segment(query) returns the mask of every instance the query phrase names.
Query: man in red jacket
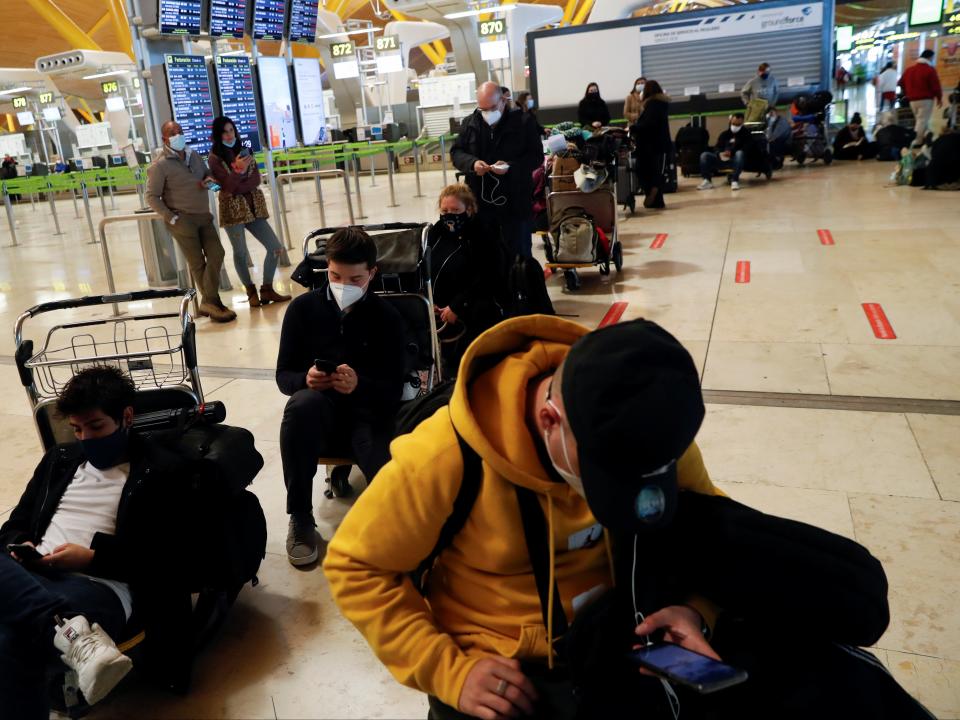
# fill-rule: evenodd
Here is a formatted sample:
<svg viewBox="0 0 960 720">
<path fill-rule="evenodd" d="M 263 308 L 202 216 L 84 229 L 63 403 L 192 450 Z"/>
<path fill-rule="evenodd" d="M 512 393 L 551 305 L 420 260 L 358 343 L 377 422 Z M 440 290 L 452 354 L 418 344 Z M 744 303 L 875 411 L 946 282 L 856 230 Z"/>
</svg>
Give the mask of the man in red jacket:
<svg viewBox="0 0 960 720">
<path fill-rule="evenodd" d="M 922 146 L 927 133 L 930 119 L 932 115 L 934 102 L 938 107 L 942 107 L 942 91 L 939 77 L 933 65 L 934 51 L 927 49 L 922 52 L 916 64 L 907 69 L 900 80 L 899 84 L 909 100 L 909 105 L 915 116 L 915 124 L 916 138 L 914 142 L 914 146 Z"/>
</svg>

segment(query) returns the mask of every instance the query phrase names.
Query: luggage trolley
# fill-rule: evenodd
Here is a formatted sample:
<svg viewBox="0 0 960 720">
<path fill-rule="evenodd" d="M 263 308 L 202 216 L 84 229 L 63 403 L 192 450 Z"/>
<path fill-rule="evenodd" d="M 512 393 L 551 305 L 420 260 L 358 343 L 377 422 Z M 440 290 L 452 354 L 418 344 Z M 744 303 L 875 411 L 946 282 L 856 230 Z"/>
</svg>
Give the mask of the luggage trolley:
<svg viewBox="0 0 960 720">
<path fill-rule="evenodd" d="M 618 273 L 622 271 L 623 263 L 623 252 L 616 225 L 617 209 L 617 201 L 614 192 L 604 187 L 589 193 L 578 191 L 552 192 L 547 196 L 547 211 L 551 229 L 545 237 L 546 268 L 563 271 L 567 290 L 574 291 L 581 287 L 581 281 L 578 270 L 596 265 L 602 275 L 609 275 L 611 263 Z M 596 229 L 603 231 L 607 238 L 609 250 L 605 250 L 599 237 L 595 237 L 591 260 L 582 262 L 562 262 L 562 258 L 558 257 L 558 248 L 559 238 L 553 237 L 553 220 L 566 208 L 581 208 L 592 217 Z"/>
<path fill-rule="evenodd" d="M 204 400 L 198 369 L 194 320 L 188 311 L 196 290 L 174 288 L 78 298 L 39 304 L 26 310 L 18 317 L 15 327 L 15 357 L 20 379 L 32 408 L 37 431 L 45 450 L 58 443 L 74 441 L 73 431 L 53 411 L 53 406 L 67 382 L 79 371 L 94 364 L 116 366 L 130 376 L 136 387 L 135 412 L 137 425 L 158 423 L 160 415 L 170 415 L 172 410 L 202 407 Z M 24 327 L 28 321 L 46 313 L 108 306 L 114 303 L 139 303 L 169 298 L 180 298 L 178 311 L 94 318 L 55 325 L 46 332 L 41 349 L 36 350 L 34 341 L 23 337 Z"/>
</svg>

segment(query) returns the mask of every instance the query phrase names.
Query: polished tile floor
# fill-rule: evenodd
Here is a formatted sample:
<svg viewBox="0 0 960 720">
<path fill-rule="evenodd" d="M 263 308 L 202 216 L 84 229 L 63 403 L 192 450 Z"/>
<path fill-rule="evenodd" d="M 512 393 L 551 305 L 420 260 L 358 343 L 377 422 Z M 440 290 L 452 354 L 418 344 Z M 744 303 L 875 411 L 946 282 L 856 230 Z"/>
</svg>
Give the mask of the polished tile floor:
<svg viewBox="0 0 960 720">
<path fill-rule="evenodd" d="M 627 302 L 624 318 L 649 317 L 684 341 L 700 367 L 704 389 L 741 396 L 741 404 L 711 404 L 699 440 L 710 473 L 732 497 L 764 510 L 815 524 L 864 543 L 884 564 L 890 580 L 891 625 L 875 652 L 899 680 L 941 718 L 960 718 L 960 479 L 958 406 L 925 401 L 960 401 L 960 206 L 955 195 L 889 186 L 891 165 L 871 162 L 787 169 L 770 182 L 748 178 L 739 194 L 724 188 L 697 193 L 693 179 L 683 180 L 667 211 L 621 218 L 618 230 L 625 246 L 625 271 L 603 279 L 595 270 L 584 271 L 581 291 L 568 294 L 557 277 L 548 282 L 558 311 L 595 326 L 613 302 Z M 320 568 L 292 569 L 282 553 L 286 525 L 277 435 L 284 399 L 270 379 L 284 307 L 247 308 L 231 263 L 227 267 L 235 289 L 223 295 L 240 316 L 229 326 L 198 321 L 198 342 L 206 395 L 226 402 L 229 422 L 251 429 L 267 465 L 253 486 L 267 513 L 270 535 L 259 587 L 244 589 L 225 632 L 198 662 L 193 691 L 185 699 L 159 695 L 133 679 L 96 710 L 92 718 L 424 718 L 424 697 L 395 683 L 353 629 L 336 613 Z M 40 454 L 13 362 L 12 328 L 18 314 L 35 303 L 106 291 L 99 246 L 90 244 L 85 223 L 68 200 L 57 203 L 64 234 L 56 237 L 47 204 L 14 206 L 19 246 L 11 249 L 8 227 L 0 221 L 0 325 L 10 332 L 0 346 L 0 422 L 6 470 L 0 477 L 0 518 L 11 509 Z M 423 198 L 416 198 L 412 174 L 396 176 L 397 208 L 390 208 L 385 176 L 360 181 L 368 221 L 432 219 L 442 174 L 423 174 Z M 141 289 L 147 284 L 134 226 L 116 225 L 107 230 L 118 290 Z M 294 243 L 320 224 L 313 185 L 297 184 L 285 194 Z M 42 344 L 46 330 L 57 323 L 107 317 L 102 309 L 44 315 L 26 322 L 26 336 Z M 341 500 L 324 500 L 317 491 L 319 530 L 328 539 L 350 505 Z M 326 181 L 323 188 L 328 225 L 347 221 L 342 183 Z M 879 303 L 895 339 L 879 339 L 862 304 Z M 851 395 L 878 398 L 876 411 L 842 409 Z M 117 213 L 135 208 L 136 196 L 120 196 Z M 158 302 L 130 308 L 139 314 L 171 306 Z M 797 394 L 817 397 L 813 407 L 796 407 Z M 775 406 L 750 401 L 755 392 L 778 400 Z M 912 412 L 895 409 L 899 399 L 913 399 Z M 262 249 L 251 240 L 253 259 L 262 262 Z M 100 204 L 93 200 L 94 223 L 100 219 Z"/>
</svg>

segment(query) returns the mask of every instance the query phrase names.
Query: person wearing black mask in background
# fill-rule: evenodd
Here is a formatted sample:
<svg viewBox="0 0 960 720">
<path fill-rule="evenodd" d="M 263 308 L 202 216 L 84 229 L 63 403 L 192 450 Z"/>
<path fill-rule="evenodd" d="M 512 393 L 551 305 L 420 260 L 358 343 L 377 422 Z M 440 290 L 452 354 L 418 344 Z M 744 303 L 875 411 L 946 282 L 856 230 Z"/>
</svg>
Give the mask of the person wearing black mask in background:
<svg viewBox="0 0 960 720">
<path fill-rule="evenodd" d="M 634 86 L 628 94 L 625 100 L 624 111 L 624 115 L 628 122 L 628 126 L 636 123 L 640 115 L 641 109 L 642 97 L 646 81 L 646 77 L 640 76 L 635 82 Z"/>
<path fill-rule="evenodd" d="M 450 151 L 451 159 L 455 167 L 466 176 L 466 183 L 479 201 L 478 214 L 492 225 L 499 227 L 504 243 L 514 254 L 532 258 L 533 196 L 533 173 L 543 162 L 543 145 L 532 117 L 524 112 L 508 110 L 499 86 L 490 81 L 479 85 L 477 92 L 477 109 L 462 122 L 459 134 Z"/>
<path fill-rule="evenodd" d="M 666 156 L 671 150 L 671 142 L 669 124 L 669 97 L 665 95 L 659 83 L 652 80 L 646 82 L 642 98 L 640 113 L 637 122 L 630 127 L 630 132 L 636 143 L 637 170 L 641 188 L 645 194 L 644 207 L 648 208 L 665 209 L 665 205 L 661 188 Z"/>
<path fill-rule="evenodd" d="M 846 160 L 872 159 L 877 155 L 876 143 L 869 142 L 862 127 L 862 119 L 860 113 L 855 113 L 848 124 L 838 132 L 833 144 L 833 154 L 835 159 Z"/>
<path fill-rule="evenodd" d="M 539 122 L 535 109 L 536 105 L 535 100 L 529 91 L 522 91 L 517 95 L 516 104 L 519 109 L 530 117 L 537 127 L 538 134 L 542 137 L 547 136 L 548 132 Z"/>
<path fill-rule="evenodd" d="M 496 300 L 496 291 L 505 284 L 503 255 L 499 239 L 477 214 L 477 200 L 467 185 L 459 183 L 446 186 L 440 193 L 439 204 L 440 218 L 430 229 L 428 241 L 431 249 L 431 277 L 435 309 L 439 326 L 447 326 L 440 334 L 446 375 L 455 375 L 460 358 L 469 344 L 480 334 L 502 320 L 503 314 Z"/>
<path fill-rule="evenodd" d="M 585 93 L 578 106 L 578 120 L 584 129 L 603 127 L 609 125 L 611 116 L 607 103 L 601 98 L 598 83 L 590 83 L 587 87 Z"/>
</svg>

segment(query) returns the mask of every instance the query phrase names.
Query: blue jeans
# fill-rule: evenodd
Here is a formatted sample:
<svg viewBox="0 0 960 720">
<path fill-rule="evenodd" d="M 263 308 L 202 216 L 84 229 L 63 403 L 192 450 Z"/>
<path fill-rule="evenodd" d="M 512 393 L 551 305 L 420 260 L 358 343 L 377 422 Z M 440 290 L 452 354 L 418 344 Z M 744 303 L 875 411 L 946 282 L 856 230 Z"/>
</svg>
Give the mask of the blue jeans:
<svg viewBox="0 0 960 720">
<path fill-rule="evenodd" d="M 234 266 L 241 283 L 245 285 L 253 285 L 248 266 L 249 253 L 247 248 L 244 230 L 248 231 L 263 245 L 266 250 L 263 272 L 263 284 L 271 284 L 274 277 L 279 257 L 282 252 L 282 245 L 267 220 L 260 218 L 244 225 L 232 225 L 224 228 L 232 245 Z"/>
<path fill-rule="evenodd" d="M 739 178 L 744 166 L 745 159 L 743 150 L 741 150 L 735 153 L 731 159 L 725 161 L 720 159 L 719 153 L 709 152 L 702 153 L 700 159 L 701 174 L 704 180 L 708 180 L 712 179 L 718 169 L 723 168 L 733 169 L 730 178 L 731 182 L 739 181 Z"/>
<path fill-rule="evenodd" d="M 98 622 L 113 639 L 117 639 L 126 622 L 124 610 L 119 599 L 111 589 L 84 576 L 52 571 L 33 572 L 3 552 L 0 556 L 0 706 L 3 716 L 25 720 L 46 719 L 49 713 L 46 692 L 47 667 L 57 660 L 59 654 L 53 644 L 54 614 L 65 620 L 83 614 L 91 624 Z"/>
</svg>

